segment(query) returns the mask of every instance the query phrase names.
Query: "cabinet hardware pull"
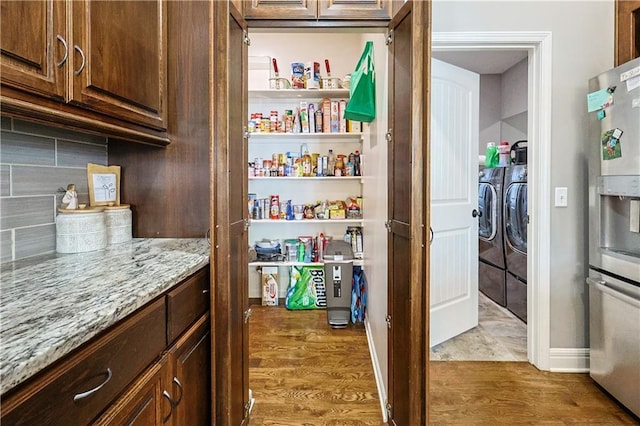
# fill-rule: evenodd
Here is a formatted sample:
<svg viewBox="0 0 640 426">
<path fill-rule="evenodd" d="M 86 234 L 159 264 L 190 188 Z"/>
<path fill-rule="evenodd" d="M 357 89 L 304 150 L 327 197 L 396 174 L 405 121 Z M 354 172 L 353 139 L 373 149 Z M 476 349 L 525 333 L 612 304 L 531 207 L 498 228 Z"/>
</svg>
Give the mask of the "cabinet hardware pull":
<svg viewBox="0 0 640 426">
<path fill-rule="evenodd" d="M 203 292 L 201 293 L 205 294 L 209 293 L 209 290 L 207 289 L 205 289 L 201 291 Z"/>
<path fill-rule="evenodd" d="M 60 35 L 56 35 L 57 40 L 61 42 L 65 50 L 64 53 L 64 57 L 55 65 L 60 68 L 67 61 L 68 57 L 68 46 L 66 40 Z"/>
<path fill-rule="evenodd" d="M 73 399 L 74 401 L 78 401 L 79 400 L 87 397 L 98 391 L 108 383 L 112 377 L 112 372 L 110 368 L 107 368 L 106 372 L 107 376 L 106 380 L 102 383 L 96 387 L 88 391 L 76 394 Z"/>
<path fill-rule="evenodd" d="M 82 72 L 85 66 L 86 60 L 85 55 L 81 48 L 77 45 L 74 45 L 74 50 L 75 50 L 80 54 L 82 58 L 82 62 L 80 67 L 78 70 L 74 71 L 74 73 L 77 77 Z"/>
<path fill-rule="evenodd" d="M 163 417 L 162 422 L 163 424 L 167 422 L 172 415 L 174 404 L 174 402 L 169 394 L 165 389 L 162 394 L 169 402 L 170 404 L 170 410 L 167 416 L 165 417 Z"/>
<path fill-rule="evenodd" d="M 176 407 L 181 401 L 183 396 L 183 388 L 179 380 L 174 375 L 173 381 L 178 387 L 180 391 L 180 395 L 178 399 L 175 403 Z"/>
<path fill-rule="evenodd" d="M 433 241 L 434 235 L 434 233 L 432 227 L 430 227 L 430 233 L 429 244 L 431 245 Z"/>
</svg>

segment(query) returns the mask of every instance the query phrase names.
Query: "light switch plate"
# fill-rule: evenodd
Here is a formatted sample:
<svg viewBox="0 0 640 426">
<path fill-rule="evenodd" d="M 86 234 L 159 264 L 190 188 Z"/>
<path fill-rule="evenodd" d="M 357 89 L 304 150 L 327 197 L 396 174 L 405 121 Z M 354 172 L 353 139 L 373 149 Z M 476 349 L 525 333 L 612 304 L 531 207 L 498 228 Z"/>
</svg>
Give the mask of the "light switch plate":
<svg viewBox="0 0 640 426">
<path fill-rule="evenodd" d="M 566 187 L 556 187 L 555 190 L 555 206 L 558 207 L 567 207 L 568 203 L 567 196 L 568 198 L 568 188 Z"/>
</svg>

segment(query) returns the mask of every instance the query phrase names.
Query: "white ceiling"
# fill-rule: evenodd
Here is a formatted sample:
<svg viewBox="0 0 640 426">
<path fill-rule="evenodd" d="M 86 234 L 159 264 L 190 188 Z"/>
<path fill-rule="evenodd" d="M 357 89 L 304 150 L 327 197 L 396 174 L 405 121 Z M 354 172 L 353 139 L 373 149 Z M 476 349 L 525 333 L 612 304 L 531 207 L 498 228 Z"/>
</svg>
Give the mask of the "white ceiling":
<svg viewBox="0 0 640 426">
<path fill-rule="evenodd" d="M 526 50 L 515 50 L 509 51 L 505 50 L 495 51 L 439 51 L 434 49 L 432 52 L 432 57 L 443 61 L 480 74 L 501 74 L 519 62 L 526 58 L 528 54 Z"/>
</svg>

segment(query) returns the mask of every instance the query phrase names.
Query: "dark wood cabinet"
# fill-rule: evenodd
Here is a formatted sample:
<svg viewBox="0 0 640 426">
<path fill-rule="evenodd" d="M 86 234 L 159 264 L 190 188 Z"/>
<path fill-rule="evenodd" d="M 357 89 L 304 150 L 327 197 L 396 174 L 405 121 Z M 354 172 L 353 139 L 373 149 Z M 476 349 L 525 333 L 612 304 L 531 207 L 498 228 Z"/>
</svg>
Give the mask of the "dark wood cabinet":
<svg viewBox="0 0 640 426">
<path fill-rule="evenodd" d="M 168 145 L 167 126 L 167 32 L 166 3 L 162 0 L 126 2 L 54 0 L 27 1 L 0 1 L 1 36 L 0 41 L 0 81 L 2 85 L 0 100 L 3 113 L 29 120 L 91 132 L 126 140 L 157 145 Z"/>
<path fill-rule="evenodd" d="M 144 371 L 153 361 L 157 360 L 166 347 L 165 332 L 166 312 L 165 299 L 161 298 L 135 313 L 97 338 L 84 345 L 76 352 L 65 358 L 54 367 L 47 369 L 12 393 L 9 397 L 3 396 L 1 421 L 3 425 L 23 425 L 36 424 L 59 425 L 86 425 L 98 415 Z"/>
<path fill-rule="evenodd" d="M 3 85 L 30 92 L 42 96 L 64 101 L 66 94 L 66 63 L 68 59 L 67 25 L 64 1 L 41 0 L 39 1 L 0 1 L 0 27 L 2 32 L 0 40 L 1 76 Z"/>
<path fill-rule="evenodd" d="M 616 18 L 615 25 L 615 65 L 618 66 L 640 56 L 640 0 L 616 0 L 615 7 Z"/>
<path fill-rule="evenodd" d="M 160 361 L 151 366 L 104 415 L 92 425 L 97 426 L 117 425 L 140 426 L 153 426 L 163 424 L 163 419 L 168 419 L 172 412 L 172 405 L 168 397 L 163 394 L 163 378 L 166 374 L 167 359 L 163 357 Z"/>
<path fill-rule="evenodd" d="M 117 2 L 84 0 L 72 2 L 73 30 L 73 46 L 69 46 L 72 56 L 73 80 L 71 101 L 105 114 L 160 130 L 166 130 L 166 85 L 167 51 L 165 3 L 161 0 Z"/>
<path fill-rule="evenodd" d="M 244 16 L 248 19 L 315 19 L 317 16 L 317 0 L 245 0 L 244 7 Z"/>
<path fill-rule="evenodd" d="M 201 317 L 171 346 L 160 360 L 149 367 L 109 409 L 95 422 L 94 426 L 120 425 L 143 426 L 205 426 L 211 424 L 211 406 L 210 393 L 211 358 L 209 314 L 207 313 Z"/>
<path fill-rule="evenodd" d="M 390 4 L 389 0 L 318 0 L 318 19 L 325 19 L 356 20 L 367 20 L 390 19 Z"/>
<path fill-rule="evenodd" d="M 170 372 L 166 386 L 174 401 L 173 411 L 171 417 L 171 424 L 175 426 L 189 425 L 194 426 L 204 426 L 211 425 L 211 402 L 210 398 L 211 380 L 211 345 L 209 315 L 205 314 L 192 327 L 179 338 L 169 351 L 169 361 L 168 365 Z"/>
<path fill-rule="evenodd" d="M 209 267 L 207 266 L 189 277 L 177 286 L 129 316 L 23 384 L 3 395 L 1 421 L 3 425 L 25 425 L 36 424 L 59 425 L 157 425 L 210 425 L 211 413 L 211 349 L 209 303 Z M 167 341 L 167 331 L 172 309 L 178 321 L 174 321 L 175 341 Z M 173 294 L 173 303 L 194 304 L 193 309 L 170 307 Z M 206 297 L 206 304 L 200 301 Z"/>
<path fill-rule="evenodd" d="M 389 0 L 245 0 L 244 7 L 244 15 L 246 19 L 299 20 L 318 19 L 323 20 L 369 20 L 390 19 L 390 9 Z"/>
</svg>

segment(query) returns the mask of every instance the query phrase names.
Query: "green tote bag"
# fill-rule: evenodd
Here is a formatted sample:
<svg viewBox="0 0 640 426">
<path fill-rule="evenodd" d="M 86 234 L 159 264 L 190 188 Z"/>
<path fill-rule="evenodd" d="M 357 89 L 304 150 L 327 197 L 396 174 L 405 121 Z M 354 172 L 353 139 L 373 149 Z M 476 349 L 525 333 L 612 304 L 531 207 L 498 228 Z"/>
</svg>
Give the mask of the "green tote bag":
<svg viewBox="0 0 640 426">
<path fill-rule="evenodd" d="M 351 75 L 350 88 L 350 98 L 345 111 L 344 118 L 351 120 L 365 122 L 370 122 L 374 120 L 376 115 L 376 110 L 375 97 L 376 93 L 375 88 L 375 74 L 373 52 L 373 41 L 367 41 L 364 50 L 354 71 Z"/>
</svg>

